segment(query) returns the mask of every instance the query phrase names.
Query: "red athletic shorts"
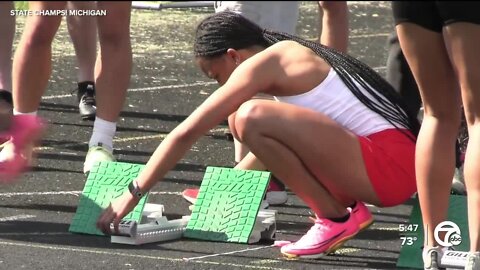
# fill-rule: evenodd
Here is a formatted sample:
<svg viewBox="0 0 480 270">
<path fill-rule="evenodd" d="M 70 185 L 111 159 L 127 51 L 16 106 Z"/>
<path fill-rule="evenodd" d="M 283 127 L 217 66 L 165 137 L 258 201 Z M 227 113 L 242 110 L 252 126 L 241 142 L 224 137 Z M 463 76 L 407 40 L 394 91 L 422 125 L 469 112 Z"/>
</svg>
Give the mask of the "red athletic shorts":
<svg viewBox="0 0 480 270">
<path fill-rule="evenodd" d="M 395 206 L 406 201 L 417 191 L 416 187 L 415 168 L 415 143 L 403 133 L 396 129 L 389 129 L 363 137 L 359 136 L 364 161 L 366 166 L 367 172 L 374 189 L 382 203 L 383 207 Z M 407 130 L 402 130 L 407 133 L 412 134 Z"/>
</svg>

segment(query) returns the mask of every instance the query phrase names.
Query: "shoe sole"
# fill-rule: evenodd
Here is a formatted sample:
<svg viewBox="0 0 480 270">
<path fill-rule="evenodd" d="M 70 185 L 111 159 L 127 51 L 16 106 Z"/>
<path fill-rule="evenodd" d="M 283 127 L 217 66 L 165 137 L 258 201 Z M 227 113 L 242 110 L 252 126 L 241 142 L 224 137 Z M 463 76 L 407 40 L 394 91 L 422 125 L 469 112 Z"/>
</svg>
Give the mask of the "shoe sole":
<svg viewBox="0 0 480 270">
<path fill-rule="evenodd" d="M 358 232 L 354 234 L 343 238 L 339 240 L 335 243 L 328 249 L 322 253 L 317 254 L 301 255 L 292 254 L 286 253 L 281 252 L 286 258 L 291 259 L 300 259 L 298 258 L 305 259 L 317 259 L 333 253 L 342 246 L 347 241 L 351 239 L 356 236 Z"/>
<path fill-rule="evenodd" d="M 86 177 L 88 177 L 90 172 L 90 170 L 85 170 L 85 166 L 84 164 L 84 168 L 83 172 Z M 98 162 L 117 162 L 117 160 L 115 159 L 111 160 L 107 160 L 97 161 Z M 92 164 L 91 168 L 90 169 L 95 165 L 95 164 L 96 163 Z"/>
<path fill-rule="evenodd" d="M 368 220 L 364 222 L 359 225 L 359 232 L 366 230 L 366 229 L 372 225 L 374 221 L 373 217 Z"/>
</svg>

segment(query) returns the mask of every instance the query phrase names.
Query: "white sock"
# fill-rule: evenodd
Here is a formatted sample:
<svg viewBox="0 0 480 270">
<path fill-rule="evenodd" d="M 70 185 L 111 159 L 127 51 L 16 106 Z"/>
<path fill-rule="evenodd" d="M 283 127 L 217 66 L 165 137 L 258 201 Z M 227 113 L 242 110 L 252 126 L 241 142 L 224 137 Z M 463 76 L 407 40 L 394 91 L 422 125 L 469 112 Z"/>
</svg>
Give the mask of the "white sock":
<svg viewBox="0 0 480 270">
<path fill-rule="evenodd" d="M 31 115 L 36 116 L 38 111 L 28 112 L 30 113 L 24 113 L 16 111 L 14 107 L 13 111 L 13 115 Z"/>
<path fill-rule="evenodd" d="M 89 147 L 96 146 L 100 143 L 104 147 L 109 151 L 113 153 L 113 138 L 116 132 L 116 122 L 110 122 L 102 119 L 97 116 L 94 122 L 93 133 L 90 139 L 89 143 Z"/>
</svg>

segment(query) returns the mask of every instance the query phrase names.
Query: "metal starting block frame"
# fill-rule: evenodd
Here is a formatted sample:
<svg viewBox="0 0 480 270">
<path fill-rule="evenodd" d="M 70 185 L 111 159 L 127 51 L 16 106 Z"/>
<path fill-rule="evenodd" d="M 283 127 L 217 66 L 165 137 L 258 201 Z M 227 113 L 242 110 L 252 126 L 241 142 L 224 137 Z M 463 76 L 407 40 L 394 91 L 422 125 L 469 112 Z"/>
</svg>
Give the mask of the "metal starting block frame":
<svg viewBox="0 0 480 270">
<path fill-rule="evenodd" d="M 142 224 L 138 224 L 134 221 L 127 221 L 123 224 L 119 224 L 119 235 L 111 235 L 111 243 L 129 244 L 132 245 L 139 245 L 148 243 L 159 242 L 174 240 L 181 238 L 191 216 L 185 216 L 181 219 L 169 220 L 166 217 L 162 217 L 153 223 Z"/>
<path fill-rule="evenodd" d="M 464 269 L 465 265 L 466 265 L 467 261 L 468 252 L 449 250 L 445 252 L 441 258 L 440 263 L 440 267 L 446 268 L 449 269 Z"/>
<path fill-rule="evenodd" d="M 122 220 L 119 225 L 119 233 L 111 236 L 111 242 L 115 243 L 135 245 L 139 245 L 148 243 L 159 242 L 174 240 L 181 238 L 191 216 L 183 216 L 181 219 L 169 220 L 163 215 L 164 209 L 163 205 L 147 203 L 142 214 L 142 222 L 139 224 L 134 221 Z M 113 231 L 113 224 L 109 224 L 112 231 Z"/>
<path fill-rule="evenodd" d="M 122 220 L 119 225 L 119 233 L 111 236 L 111 242 L 116 243 L 134 245 L 140 245 L 148 243 L 161 242 L 179 239 L 182 238 L 184 232 L 190 219 L 190 216 L 183 216 L 181 219 L 169 220 L 163 215 L 164 205 L 152 204 L 147 203 L 142 214 L 142 223 L 138 224 L 136 221 Z M 248 243 L 256 243 L 262 239 L 269 240 L 274 240 L 276 231 L 276 210 L 260 210 L 257 216 L 253 230 L 249 238 Z M 113 224 L 110 224 L 111 229 L 113 232 Z"/>
<path fill-rule="evenodd" d="M 276 226 L 276 216 L 277 210 L 270 210 L 266 209 L 264 210 L 260 210 L 255 221 L 255 224 L 253 229 L 248 240 L 249 244 L 258 242 L 263 239 L 266 240 L 275 240 Z"/>
</svg>

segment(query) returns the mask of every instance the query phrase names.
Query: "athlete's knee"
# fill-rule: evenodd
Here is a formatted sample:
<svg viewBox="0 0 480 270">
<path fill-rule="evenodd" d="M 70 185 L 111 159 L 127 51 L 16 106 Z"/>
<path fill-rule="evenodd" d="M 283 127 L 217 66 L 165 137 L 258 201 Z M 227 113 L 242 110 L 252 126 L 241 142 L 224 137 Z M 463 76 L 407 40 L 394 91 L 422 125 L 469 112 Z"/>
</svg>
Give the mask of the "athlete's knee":
<svg viewBox="0 0 480 270">
<path fill-rule="evenodd" d="M 263 102 L 255 100 L 250 100 L 241 105 L 237 111 L 234 122 L 236 132 L 239 139 L 243 141 L 247 137 L 260 133 L 265 122 L 266 118 L 267 109 Z"/>
<path fill-rule="evenodd" d="M 99 39 L 101 44 L 105 45 L 116 46 L 120 46 L 126 44 L 130 41 L 130 13 L 123 10 L 118 13 L 113 15 L 109 13 L 107 16 L 100 18 L 97 22 L 97 26 L 99 30 Z"/>
<path fill-rule="evenodd" d="M 232 113 L 228 118 L 228 122 L 229 128 L 231 133 L 234 138 L 240 141 L 240 140 L 237 134 L 235 125 L 236 113 Z"/>
<path fill-rule="evenodd" d="M 100 33 L 99 38 L 101 45 L 102 46 L 119 46 L 130 43 L 130 38 L 129 29 L 125 28 L 118 29 L 105 27 L 106 29 L 102 30 L 101 35 Z"/>
<path fill-rule="evenodd" d="M 438 123 L 444 126 L 451 126 L 457 128 L 460 126 L 461 118 L 461 110 L 460 106 L 424 106 L 424 120 L 429 118 L 430 119 L 434 119 L 438 121 Z"/>
</svg>

